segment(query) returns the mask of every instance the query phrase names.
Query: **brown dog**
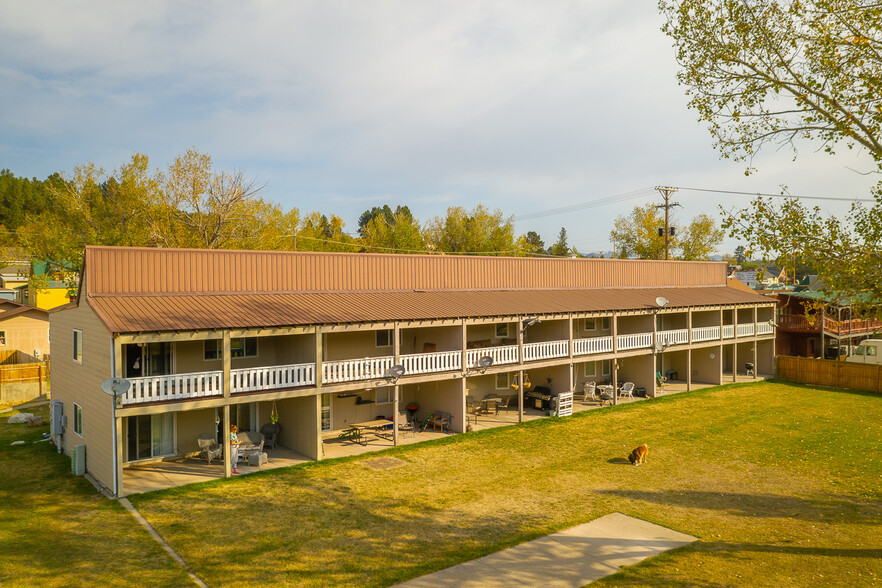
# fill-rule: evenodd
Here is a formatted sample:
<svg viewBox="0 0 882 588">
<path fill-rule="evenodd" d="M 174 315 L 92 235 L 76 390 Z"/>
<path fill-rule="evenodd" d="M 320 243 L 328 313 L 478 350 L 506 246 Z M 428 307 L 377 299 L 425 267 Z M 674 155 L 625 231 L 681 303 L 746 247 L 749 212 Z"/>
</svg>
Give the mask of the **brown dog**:
<svg viewBox="0 0 882 588">
<path fill-rule="evenodd" d="M 628 457 L 629 461 L 636 466 L 640 466 L 640 463 L 644 463 L 648 454 L 648 447 L 646 444 L 642 444 L 633 450 Z"/>
</svg>

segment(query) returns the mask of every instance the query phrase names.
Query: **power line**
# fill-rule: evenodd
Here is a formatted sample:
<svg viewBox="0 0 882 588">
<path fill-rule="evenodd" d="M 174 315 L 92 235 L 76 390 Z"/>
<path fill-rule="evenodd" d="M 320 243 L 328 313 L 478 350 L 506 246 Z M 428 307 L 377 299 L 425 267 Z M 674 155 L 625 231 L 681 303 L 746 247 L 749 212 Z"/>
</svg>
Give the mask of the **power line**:
<svg viewBox="0 0 882 588">
<path fill-rule="evenodd" d="M 820 200 L 846 202 L 876 202 L 876 199 L 856 198 L 845 198 L 822 196 L 810 196 L 786 194 L 776 194 L 756 192 L 751 192 L 711 189 L 701 188 L 679 187 L 679 190 L 683 190 L 703 192 L 755 196 L 789 199 L 814 200 Z"/>
<path fill-rule="evenodd" d="M 539 218 L 581 210 L 648 196 L 654 192 L 654 188 L 643 188 L 630 192 L 606 197 L 573 205 L 514 216 L 513 220 L 518 221 Z"/>
</svg>

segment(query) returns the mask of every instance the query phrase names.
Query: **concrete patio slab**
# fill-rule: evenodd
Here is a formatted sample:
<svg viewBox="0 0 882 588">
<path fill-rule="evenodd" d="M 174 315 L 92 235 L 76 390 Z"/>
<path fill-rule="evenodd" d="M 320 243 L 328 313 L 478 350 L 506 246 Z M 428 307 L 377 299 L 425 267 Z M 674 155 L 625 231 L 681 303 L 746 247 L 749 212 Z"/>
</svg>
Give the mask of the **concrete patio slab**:
<svg viewBox="0 0 882 588">
<path fill-rule="evenodd" d="M 492 588 L 498 586 L 538 586 L 560 588 L 579 587 L 616 572 L 623 566 L 632 565 L 668 550 L 694 542 L 698 538 L 618 513 L 614 513 L 587 523 L 510 548 L 499 552 L 403 583 L 398 586 L 413 588 L 427 588 L 433 586 L 450 586 Z"/>
</svg>

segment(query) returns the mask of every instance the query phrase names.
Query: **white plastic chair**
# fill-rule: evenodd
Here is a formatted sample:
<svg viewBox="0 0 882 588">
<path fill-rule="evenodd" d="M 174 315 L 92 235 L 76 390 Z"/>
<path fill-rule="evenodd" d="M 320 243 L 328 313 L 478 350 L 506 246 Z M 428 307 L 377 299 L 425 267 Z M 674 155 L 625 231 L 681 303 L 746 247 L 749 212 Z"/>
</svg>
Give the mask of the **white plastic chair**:
<svg viewBox="0 0 882 588">
<path fill-rule="evenodd" d="M 626 396 L 629 398 L 633 399 L 633 392 L 635 388 L 635 384 L 632 382 L 625 382 L 622 386 L 619 391 L 619 396 Z"/>
<path fill-rule="evenodd" d="M 592 381 L 584 382 L 583 389 L 583 403 L 588 402 L 589 399 L 593 401 L 598 401 L 596 394 L 596 382 Z"/>
</svg>

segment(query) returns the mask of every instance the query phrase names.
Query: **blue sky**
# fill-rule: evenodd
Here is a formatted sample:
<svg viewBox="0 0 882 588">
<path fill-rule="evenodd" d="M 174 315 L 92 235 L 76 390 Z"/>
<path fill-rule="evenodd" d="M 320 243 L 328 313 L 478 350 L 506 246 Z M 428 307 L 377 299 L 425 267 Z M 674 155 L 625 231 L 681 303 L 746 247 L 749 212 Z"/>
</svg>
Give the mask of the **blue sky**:
<svg viewBox="0 0 882 588">
<path fill-rule="evenodd" d="M 360 212 L 377 204 L 406 204 L 424 222 L 456 204 L 470 209 L 481 203 L 515 217 L 660 185 L 778 193 L 781 184 L 800 195 L 867 198 L 875 178 L 858 174 L 874 167 L 867 154 L 852 152 L 834 158 L 814 151 L 818 145 L 803 144 L 795 162 L 791 151 L 770 149 L 753 161 L 758 173 L 745 178 L 743 164 L 720 160 L 677 80 L 673 47 L 659 29 L 662 22 L 653 2 L 404 2 L 130 2 L 0 0 L 0 166 L 19 175 L 41 177 L 90 161 L 111 171 L 139 151 L 161 169 L 191 145 L 213 157 L 216 166 L 243 170 L 266 185 L 264 196 L 287 207 L 339 214 L 354 233 Z M 579 251 L 608 250 L 613 218 L 658 195 L 580 211 L 516 222 L 519 234 L 534 229 L 550 244 L 563 226 Z M 745 205 L 749 197 L 680 192 L 678 216 L 684 220 L 702 212 L 718 216 L 717 207 Z M 845 205 L 823 204 L 825 213 L 842 214 Z M 720 249 L 731 252 L 738 243 L 727 240 Z"/>
</svg>

